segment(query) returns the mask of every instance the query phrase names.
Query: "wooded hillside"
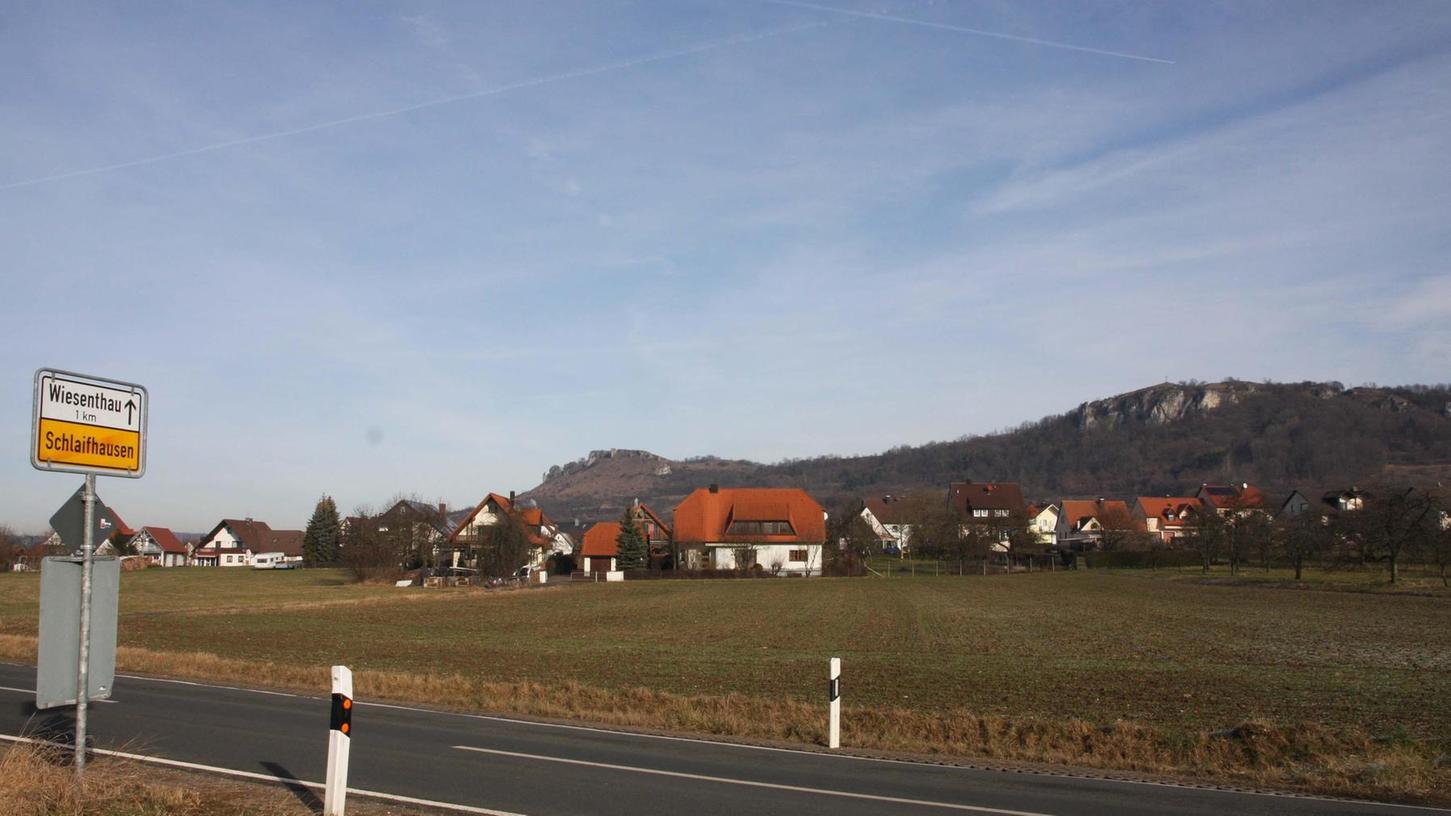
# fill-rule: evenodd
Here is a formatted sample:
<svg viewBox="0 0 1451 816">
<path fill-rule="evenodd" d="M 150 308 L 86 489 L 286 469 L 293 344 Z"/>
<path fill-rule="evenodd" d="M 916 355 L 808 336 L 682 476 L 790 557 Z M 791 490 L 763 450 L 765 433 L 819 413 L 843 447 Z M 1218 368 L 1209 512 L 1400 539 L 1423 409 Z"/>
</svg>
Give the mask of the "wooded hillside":
<svg viewBox="0 0 1451 816">
<path fill-rule="evenodd" d="M 1336 383 L 1267 384 L 1232 381 L 1221 383 L 1163 384 L 1082 405 L 1072 411 L 1025 424 L 1010 432 L 893 449 L 877 455 L 853 457 L 826 456 L 768 464 L 709 458 L 675 461 L 642 451 L 596 452 L 590 458 L 553 470 L 542 484 L 527 493 L 560 520 L 611 518 L 626 501 L 638 498 L 666 512 L 694 488 L 708 484 L 804 487 L 829 507 L 859 496 L 943 487 L 952 479 L 1020 481 L 1029 498 L 1148 495 L 1191 491 L 1205 481 L 1249 481 L 1272 491 L 1315 490 L 1367 481 L 1382 475 L 1425 483 L 1451 479 L 1451 386 L 1365 387 L 1347 389 Z"/>
</svg>

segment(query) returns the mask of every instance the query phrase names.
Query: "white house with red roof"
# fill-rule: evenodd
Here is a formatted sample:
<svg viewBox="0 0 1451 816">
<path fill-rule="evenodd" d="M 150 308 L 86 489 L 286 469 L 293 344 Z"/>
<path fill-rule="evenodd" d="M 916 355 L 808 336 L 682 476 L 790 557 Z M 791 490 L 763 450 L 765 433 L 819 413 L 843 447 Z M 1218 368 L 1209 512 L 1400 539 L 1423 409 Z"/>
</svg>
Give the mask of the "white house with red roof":
<svg viewBox="0 0 1451 816">
<path fill-rule="evenodd" d="M 145 526 L 130 539 L 130 545 L 137 555 L 144 557 L 153 565 L 163 567 L 185 566 L 188 562 L 188 552 L 186 547 L 169 528 L 153 526 Z"/>
<path fill-rule="evenodd" d="M 712 485 L 694 491 L 676 506 L 673 519 L 676 545 L 682 549 L 682 560 L 691 568 L 706 567 L 717 569 L 758 569 L 784 575 L 820 575 L 822 570 L 822 551 L 826 536 L 826 511 L 800 488 L 725 488 Z"/>
</svg>

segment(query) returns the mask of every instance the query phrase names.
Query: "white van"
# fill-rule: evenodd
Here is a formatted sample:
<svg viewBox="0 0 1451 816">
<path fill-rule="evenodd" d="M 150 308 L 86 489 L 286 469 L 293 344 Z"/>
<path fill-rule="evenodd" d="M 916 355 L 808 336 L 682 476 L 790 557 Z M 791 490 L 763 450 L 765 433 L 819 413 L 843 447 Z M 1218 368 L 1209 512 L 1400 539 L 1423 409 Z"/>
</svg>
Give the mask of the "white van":
<svg viewBox="0 0 1451 816">
<path fill-rule="evenodd" d="M 286 560 L 286 554 L 279 552 L 261 553 L 254 556 L 252 565 L 254 569 L 294 569 L 294 564 Z"/>
</svg>

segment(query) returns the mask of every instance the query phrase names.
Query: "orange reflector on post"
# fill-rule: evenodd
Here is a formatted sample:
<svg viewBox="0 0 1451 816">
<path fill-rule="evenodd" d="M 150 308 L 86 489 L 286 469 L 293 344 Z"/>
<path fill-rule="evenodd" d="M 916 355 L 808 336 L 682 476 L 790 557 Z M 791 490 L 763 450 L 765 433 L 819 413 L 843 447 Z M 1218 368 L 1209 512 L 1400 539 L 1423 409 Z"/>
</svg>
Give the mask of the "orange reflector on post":
<svg viewBox="0 0 1451 816">
<path fill-rule="evenodd" d="M 332 695 L 331 729 L 338 731 L 346 735 L 350 735 L 350 730 L 352 700 L 345 695 L 336 693 Z"/>
</svg>

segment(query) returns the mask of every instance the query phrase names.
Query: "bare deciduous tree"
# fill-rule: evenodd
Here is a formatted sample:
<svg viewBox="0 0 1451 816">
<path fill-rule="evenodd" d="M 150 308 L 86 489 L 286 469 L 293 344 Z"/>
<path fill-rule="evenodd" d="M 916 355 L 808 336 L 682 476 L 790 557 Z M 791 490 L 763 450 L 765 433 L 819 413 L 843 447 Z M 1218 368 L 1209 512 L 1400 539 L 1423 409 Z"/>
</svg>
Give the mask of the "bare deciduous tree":
<svg viewBox="0 0 1451 816">
<path fill-rule="evenodd" d="M 1321 514 L 1311 511 L 1306 511 L 1299 514 L 1276 520 L 1273 525 L 1271 538 L 1275 550 L 1286 558 L 1293 567 L 1296 581 L 1301 580 L 1305 561 L 1322 557 L 1328 552 L 1331 539 L 1331 529 Z"/>
<path fill-rule="evenodd" d="M 1362 509 L 1343 514 L 1341 526 L 1364 560 L 1385 563 L 1389 570 L 1391 584 L 1398 583 L 1400 565 L 1403 559 L 1431 541 L 1439 520 L 1431 494 L 1422 488 L 1381 485 L 1369 489 Z"/>
</svg>

